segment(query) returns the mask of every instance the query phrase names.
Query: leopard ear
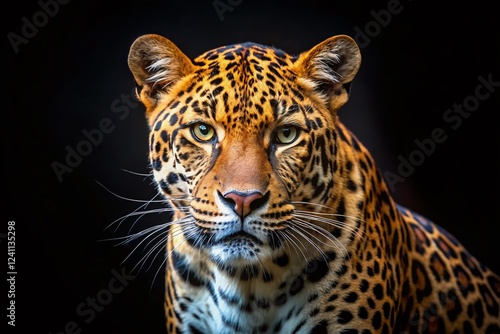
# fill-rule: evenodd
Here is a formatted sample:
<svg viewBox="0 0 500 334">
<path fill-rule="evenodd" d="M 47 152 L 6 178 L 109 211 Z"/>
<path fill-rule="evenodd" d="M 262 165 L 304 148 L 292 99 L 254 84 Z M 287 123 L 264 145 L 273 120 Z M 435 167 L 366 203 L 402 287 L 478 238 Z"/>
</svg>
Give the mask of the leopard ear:
<svg viewBox="0 0 500 334">
<path fill-rule="evenodd" d="M 301 54 L 296 63 L 296 70 L 299 74 L 299 82 L 304 86 L 319 94 L 320 98 L 327 104 L 332 111 L 336 111 L 348 101 L 349 89 L 350 83 L 354 78 L 360 66 L 361 60 L 360 50 L 355 42 L 351 37 L 344 35 L 337 35 L 326 40 L 317 45 L 310 50 Z"/>
<path fill-rule="evenodd" d="M 182 78 L 193 72 L 193 65 L 190 59 L 173 43 L 169 40 L 161 36 L 153 34 L 148 34 L 140 37 L 135 40 L 131 46 L 128 58 L 128 65 L 138 86 L 137 93 L 139 98 L 146 108 L 147 112 L 151 112 L 157 105 L 162 93 L 167 92 L 170 87 Z"/>
</svg>

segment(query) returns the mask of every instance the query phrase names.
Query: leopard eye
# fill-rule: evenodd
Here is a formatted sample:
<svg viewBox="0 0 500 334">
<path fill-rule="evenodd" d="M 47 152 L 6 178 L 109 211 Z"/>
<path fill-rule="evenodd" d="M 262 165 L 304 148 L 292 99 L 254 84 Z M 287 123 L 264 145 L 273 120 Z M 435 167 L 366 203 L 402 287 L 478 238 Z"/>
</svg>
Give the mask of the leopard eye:
<svg viewBox="0 0 500 334">
<path fill-rule="evenodd" d="M 191 131 L 194 137 L 199 141 L 203 142 L 207 142 L 211 140 L 215 137 L 215 131 L 213 127 L 207 124 L 203 123 L 196 123 L 191 127 Z"/>
<path fill-rule="evenodd" d="M 282 144 L 289 144 L 295 141 L 298 137 L 299 133 L 299 129 L 293 126 L 282 126 L 276 129 L 276 135 L 275 139 L 277 143 Z"/>
</svg>

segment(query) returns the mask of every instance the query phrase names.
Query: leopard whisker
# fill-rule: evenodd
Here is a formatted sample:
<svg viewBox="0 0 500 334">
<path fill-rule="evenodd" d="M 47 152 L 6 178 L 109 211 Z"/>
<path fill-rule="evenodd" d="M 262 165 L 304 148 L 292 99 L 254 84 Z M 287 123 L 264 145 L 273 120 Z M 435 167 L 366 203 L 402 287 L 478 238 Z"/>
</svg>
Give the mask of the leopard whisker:
<svg viewBox="0 0 500 334">
<path fill-rule="evenodd" d="M 348 231 L 348 232 L 356 234 L 357 237 L 364 240 L 366 232 L 359 226 L 354 226 L 348 225 L 343 222 L 325 217 L 319 217 L 312 213 L 308 212 L 297 212 L 293 214 L 295 217 L 300 218 L 307 220 L 310 220 L 325 224 L 341 229 Z"/>
<path fill-rule="evenodd" d="M 286 237 L 286 233 L 287 232 L 278 230 L 274 232 L 277 233 L 284 238 Z M 290 244 L 291 243 L 284 243 L 286 246 L 288 250 L 288 253 L 290 253 L 292 248 Z M 298 258 L 298 254 L 294 247 L 294 249 L 297 254 L 297 256 Z"/>
<path fill-rule="evenodd" d="M 127 169 L 121 168 L 121 171 L 126 172 L 130 174 L 140 176 L 152 178 L 153 177 L 153 173 L 151 172 L 147 173 L 143 173 L 132 171 Z"/>
<path fill-rule="evenodd" d="M 303 251 L 302 251 L 301 246 L 304 250 L 306 250 L 306 248 L 302 243 L 300 239 L 292 233 L 289 233 L 287 228 L 287 230 L 282 231 L 283 235 L 288 241 L 292 243 L 294 247 L 293 247 L 296 253 L 297 257 L 300 257 L 300 254 L 298 252 L 299 250 L 306 263 L 307 261 L 307 257 Z M 293 236 L 295 240 L 292 239 Z M 300 244 L 301 248 L 299 245 Z"/>
<path fill-rule="evenodd" d="M 155 236 L 158 232 L 159 234 L 164 233 L 168 233 L 168 227 L 170 226 L 165 226 L 165 224 L 161 224 L 163 225 L 158 225 L 151 227 L 147 229 L 134 234 L 130 236 L 125 240 L 118 245 L 126 244 L 130 243 L 130 242 L 139 238 L 145 235 L 145 237 L 136 245 L 134 247 L 122 262 L 122 264 L 126 262 L 139 248 L 145 241 L 153 237 L 152 241 L 158 236 Z"/>
<path fill-rule="evenodd" d="M 340 217 L 357 221 L 361 222 L 365 222 L 365 220 L 359 217 L 349 215 L 334 213 L 319 212 L 303 210 L 297 210 L 296 208 L 295 212 L 310 214 L 321 216 L 325 216 Z"/>
<path fill-rule="evenodd" d="M 312 224 L 299 218 L 297 218 L 293 221 L 304 228 L 310 229 L 319 234 L 323 236 L 326 240 L 330 240 L 334 247 L 343 255 L 347 254 L 347 250 L 340 240 L 339 240 L 334 236 L 327 230 L 322 227 Z M 324 245 L 327 246 L 332 246 L 315 236 L 316 239 Z"/>
<path fill-rule="evenodd" d="M 155 281 L 160 271 L 165 268 L 166 263 L 168 259 L 168 253 L 167 255 L 165 251 L 164 255 L 164 259 L 163 259 L 158 267 L 158 268 L 153 276 L 150 288 L 150 293 L 152 289 Z M 167 235 L 165 242 L 166 245 L 171 239 L 170 240 L 171 236 L 169 235 Z"/>
<path fill-rule="evenodd" d="M 145 243 L 148 239 L 153 238 L 152 241 L 157 237 L 153 234 L 160 233 L 168 233 L 170 227 L 177 223 L 181 223 L 186 219 L 184 218 L 178 220 L 163 224 L 150 227 L 146 229 L 130 235 L 123 237 L 119 237 L 124 240 L 117 245 L 125 245 L 145 235 L 145 236 L 132 250 L 128 255 L 122 262 L 123 263 L 128 260 L 133 253 L 137 251 L 139 247 Z M 150 241 L 144 246 L 147 246 L 152 242 Z"/>
<path fill-rule="evenodd" d="M 281 236 L 281 238 L 282 238 L 289 242 L 286 242 L 284 243 L 288 249 L 288 252 L 290 252 L 292 248 L 298 257 L 299 257 L 299 254 L 297 250 L 297 246 L 294 241 L 290 239 L 291 238 L 287 235 L 287 231 L 277 230 L 275 231 L 272 232 L 275 233 Z M 296 247 L 291 247 L 294 246 Z"/>
<path fill-rule="evenodd" d="M 146 269 L 148 270 L 150 269 L 153 263 L 159 254 L 160 254 L 161 250 L 166 243 L 169 237 L 168 234 L 164 235 L 160 234 L 152 238 L 145 247 L 148 247 L 156 238 L 160 237 L 159 239 L 147 252 L 137 263 L 131 270 L 135 270 L 139 264 L 141 264 L 139 270 L 140 272 L 142 269 L 146 262 L 150 257 L 153 252 L 156 252 L 156 255 L 152 258 L 149 267 Z"/>
<path fill-rule="evenodd" d="M 301 220 L 302 225 L 303 224 L 307 226 L 306 227 L 315 231 L 321 234 L 327 238 L 327 239 L 331 240 L 333 244 L 337 249 L 344 257 L 347 256 L 348 258 L 348 262 L 352 264 L 351 258 L 347 249 L 343 243 L 324 228 L 320 226 L 313 224 L 310 222 L 306 220 Z M 326 235 L 322 234 L 321 231 L 323 231 L 327 233 Z M 338 246 L 340 245 L 341 247 Z"/>
<path fill-rule="evenodd" d="M 167 251 L 164 255 L 164 258 L 152 279 L 151 289 L 160 271 L 164 268 L 167 261 L 169 257 L 172 253 L 174 251 L 179 247 L 185 242 L 186 242 L 188 237 L 193 236 L 197 234 L 197 231 L 194 230 L 190 231 L 188 226 L 188 229 L 186 233 L 185 232 L 186 238 L 167 253 Z M 173 238 L 184 233 L 180 228 L 177 230 L 171 232 L 167 237 L 164 243 L 165 245 L 170 242 Z M 186 217 L 184 218 L 188 218 L 192 219 L 192 217 Z"/>
<path fill-rule="evenodd" d="M 291 226 L 290 229 L 294 231 L 298 234 L 306 241 L 313 246 L 314 249 L 322 256 L 326 263 L 328 263 L 327 257 L 325 255 L 324 251 L 309 237 L 310 236 L 314 238 L 319 241 L 320 240 L 311 233 L 304 228 L 300 226 Z M 306 234 L 310 235 L 308 236 Z"/>
<path fill-rule="evenodd" d="M 120 199 L 122 199 L 130 202 L 149 203 L 163 203 L 166 201 L 162 199 L 160 200 L 152 200 L 156 197 L 161 194 L 158 193 L 153 196 L 153 199 L 146 200 L 142 199 L 138 199 L 130 198 L 120 195 L 112 191 L 100 182 L 96 180 L 94 181 L 98 184 L 108 192 L 114 196 Z"/>
<path fill-rule="evenodd" d="M 347 218 L 361 221 L 365 221 L 364 220 L 363 218 L 350 215 L 341 214 L 337 213 L 317 212 L 313 212 L 306 210 L 297 210 L 295 211 L 304 212 L 317 214 L 324 215 L 330 215 Z M 301 205 L 316 206 L 322 209 L 327 210 L 334 210 L 334 209 L 328 206 L 322 204 L 300 201 L 291 201 L 290 204 L 297 205 Z"/>
<path fill-rule="evenodd" d="M 142 206 L 135 210 L 123 216 L 118 218 L 112 222 L 106 227 L 103 229 L 106 230 L 116 223 L 118 222 L 118 224 L 114 232 L 116 232 L 123 222 L 128 218 L 135 216 L 140 216 L 139 219 L 145 215 L 148 214 L 155 213 L 159 213 L 172 212 L 176 210 L 171 208 L 166 207 L 147 210 L 141 211 L 137 211 L 140 210 Z M 134 223 L 134 225 L 137 221 L 137 219 Z"/>
<path fill-rule="evenodd" d="M 116 237 L 101 239 L 97 240 L 100 242 L 111 241 L 115 241 L 122 240 L 122 241 L 115 244 L 115 246 L 122 246 L 126 245 L 132 241 L 133 241 L 144 235 L 146 235 L 152 231 L 153 231 L 154 234 L 154 230 L 162 228 L 167 228 L 167 230 L 172 223 L 168 222 L 170 223 L 166 223 L 152 226 L 140 231 L 130 235 L 120 236 L 121 237 Z"/>
<path fill-rule="evenodd" d="M 327 239 L 336 238 L 327 230 L 319 226 L 312 224 L 309 222 L 305 220 L 299 218 L 295 218 L 293 222 L 297 225 L 305 228 L 310 229 L 324 237 Z M 322 244 L 326 246 L 329 246 L 329 244 L 322 240 L 316 237 L 318 241 Z M 323 232 L 325 230 L 326 234 Z"/>
<path fill-rule="evenodd" d="M 201 252 L 202 246 L 201 248 L 202 244 L 201 246 L 202 239 L 201 234 L 198 234 L 197 238 L 194 240 L 193 245 L 195 247 L 199 249 L 199 252 Z M 210 239 L 214 236 L 212 235 L 208 238 Z"/>
</svg>

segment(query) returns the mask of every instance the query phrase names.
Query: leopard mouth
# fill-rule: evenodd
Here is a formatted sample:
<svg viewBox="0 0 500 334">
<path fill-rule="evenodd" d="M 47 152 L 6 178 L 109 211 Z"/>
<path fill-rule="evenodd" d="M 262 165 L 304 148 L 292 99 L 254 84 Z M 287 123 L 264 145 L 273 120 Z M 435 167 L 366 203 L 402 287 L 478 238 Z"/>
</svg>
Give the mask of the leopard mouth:
<svg viewBox="0 0 500 334">
<path fill-rule="evenodd" d="M 234 267 L 243 266 L 256 263 L 264 256 L 265 257 L 269 256 L 267 248 L 262 246 L 263 242 L 253 235 L 247 232 L 240 230 L 224 236 L 219 240 L 212 243 L 208 249 L 207 248 L 210 257 L 214 263 L 221 264 L 230 264 Z"/>
<path fill-rule="evenodd" d="M 236 244 L 242 242 L 249 241 L 257 245 L 261 245 L 264 243 L 256 237 L 249 233 L 244 231 L 239 231 L 234 233 L 233 233 L 226 236 L 217 243 L 222 244 Z"/>
</svg>

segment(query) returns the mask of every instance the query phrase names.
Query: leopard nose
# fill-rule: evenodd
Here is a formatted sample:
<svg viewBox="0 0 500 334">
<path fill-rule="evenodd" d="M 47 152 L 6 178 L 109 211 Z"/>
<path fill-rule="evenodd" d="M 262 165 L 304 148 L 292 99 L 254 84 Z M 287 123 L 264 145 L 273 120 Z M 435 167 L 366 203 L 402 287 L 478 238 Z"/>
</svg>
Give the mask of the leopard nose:
<svg viewBox="0 0 500 334">
<path fill-rule="evenodd" d="M 225 194 L 223 197 L 228 204 L 233 205 L 233 209 L 242 219 L 246 217 L 252 211 L 256 209 L 261 206 L 265 202 L 260 201 L 263 197 L 262 193 L 257 191 L 251 192 L 246 192 L 232 191 Z"/>
</svg>

